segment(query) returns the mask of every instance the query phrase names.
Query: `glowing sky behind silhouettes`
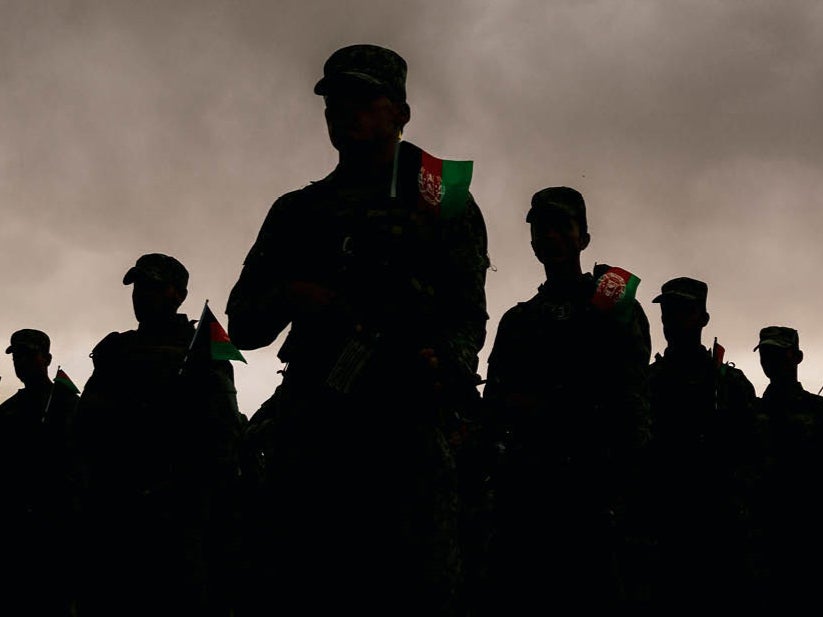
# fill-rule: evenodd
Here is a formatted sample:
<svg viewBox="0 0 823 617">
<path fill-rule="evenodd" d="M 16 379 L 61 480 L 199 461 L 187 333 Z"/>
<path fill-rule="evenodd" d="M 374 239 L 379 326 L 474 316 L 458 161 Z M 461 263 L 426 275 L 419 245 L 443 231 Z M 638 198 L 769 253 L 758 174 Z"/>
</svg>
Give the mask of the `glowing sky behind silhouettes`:
<svg viewBox="0 0 823 617">
<path fill-rule="evenodd" d="M 326 59 L 338 46 L 366 42 L 392 47 L 407 59 L 411 120 L 404 136 L 440 158 L 474 159 L 472 190 L 486 217 L 493 270 L 488 273 L 489 335 L 481 357 L 482 376 L 499 317 L 510 306 L 533 295 L 543 272 L 531 253 L 525 215 L 531 194 L 548 185 L 568 185 L 580 190 L 587 201 L 592 244 L 583 254 L 584 269 L 602 261 L 630 270 L 642 278 L 638 294 L 650 319 L 655 352 L 664 348 L 658 307 L 650 302 L 665 280 L 686 274 L 709 283 L 707 345 L 718 336 L 729 360 L 744 370 L 760 394 L 766 384 L 753 350 L 762 325 L 797 327 L 806 358 L 800 369 L 801 382 L 815 393 L 823 384 L 822 268 L 823 264 L 823 4 L 804 1 L 587 1 L 507 0 L 404 1 L 150 2 L 0 2 L 0 184 L 2 259 L 0 263 L 0 341 L 21 327 L 41 328 L 52 336 L 54 359 L 81 388 L 93 370 L 88 351 L 108 332 L 136 327 L 123 275 L 141 253 L 164 252 L 178 257 L 192 273 L 185 311 L 195 319 L 206 298 L 225 327 L 225 301 L 267 210 L 276 197 L 326 175 L 337 159 L 326 135 L 322 100 L 311 92 Z M 249 365 L 235 364 L 241 410 L 250 415 L 279 382 L 276 345 L 245 354 Z M 9 355 L 0 358 L 0 400 L 19 388 Z"/>
</svg>

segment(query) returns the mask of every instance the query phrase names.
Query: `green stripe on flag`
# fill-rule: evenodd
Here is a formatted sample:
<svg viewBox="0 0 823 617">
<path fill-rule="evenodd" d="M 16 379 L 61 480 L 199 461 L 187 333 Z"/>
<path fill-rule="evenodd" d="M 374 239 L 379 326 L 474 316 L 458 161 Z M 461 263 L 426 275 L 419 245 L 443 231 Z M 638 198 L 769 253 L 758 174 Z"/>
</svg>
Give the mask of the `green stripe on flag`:
<svg viewBox="0 0 823 617">
<path fill-rule="evenodd" d="M 443 218 L 453 218 L 465 211 L 468 199 L 469 189 L 473 171 L 473 161 L 460 161 L 444 160 L 442 170 L 442 197 L 440 207 L 440 213 Z"/>
<path fill-rule="evenodd" d="M 418 191 L 425 209 L 430 209 L 439 217 L 447 219 L 457 217 L 465 211 L 469 195 L 469 188 L 472 176 L 473 166 L 473 161 L 458 161 L 439 159 L 422 150 L 418 175 Z"/>
<path fill-rule="evenodd" d="M 57 373 L 54 379 L 54 383 L 58 383 L 66 387 L 71 391 L 76 394 L 80 394 L 80 391 L 77 387 L 71 380 L 64 371 L 58 369 Z"/>
<path fill-rule="evenodd" d="M 239 360 L 245 363 L 245 359 L 235 345 L 228 341 L 211 341 L 211 357 L 215 360 Z"/>
</svg>

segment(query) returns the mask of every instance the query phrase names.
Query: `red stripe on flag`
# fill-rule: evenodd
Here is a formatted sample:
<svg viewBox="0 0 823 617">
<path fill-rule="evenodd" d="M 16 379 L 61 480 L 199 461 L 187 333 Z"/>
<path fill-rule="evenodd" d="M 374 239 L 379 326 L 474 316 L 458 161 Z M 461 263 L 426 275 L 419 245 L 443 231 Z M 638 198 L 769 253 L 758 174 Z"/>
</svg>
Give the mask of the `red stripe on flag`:
<svg viewBox="0 0 823 617">
<path fill-rule="evenodd" d="M 226 331 L 223 328 L 217 321 L 212 321 L 210 324 L 210 341 L 218 343 L 231 342 Z"/>
</svg>

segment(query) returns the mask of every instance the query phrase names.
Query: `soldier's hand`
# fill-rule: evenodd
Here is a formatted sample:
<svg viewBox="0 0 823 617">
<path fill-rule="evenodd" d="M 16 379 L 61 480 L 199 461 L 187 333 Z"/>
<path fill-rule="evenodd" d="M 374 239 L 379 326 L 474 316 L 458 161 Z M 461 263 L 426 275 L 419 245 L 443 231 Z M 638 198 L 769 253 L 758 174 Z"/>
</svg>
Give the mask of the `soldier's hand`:
<svg viewBox="0 0 823 617">
<path fill-rule="evenodd" d="M 286 297 L 296 312 L 303 314 L 316 314 L 329 305 L 335 298 L 337 294 L 332 290 L 313 282 L 296 280 L 289 283 L 286 289 Z"/>
</svg>

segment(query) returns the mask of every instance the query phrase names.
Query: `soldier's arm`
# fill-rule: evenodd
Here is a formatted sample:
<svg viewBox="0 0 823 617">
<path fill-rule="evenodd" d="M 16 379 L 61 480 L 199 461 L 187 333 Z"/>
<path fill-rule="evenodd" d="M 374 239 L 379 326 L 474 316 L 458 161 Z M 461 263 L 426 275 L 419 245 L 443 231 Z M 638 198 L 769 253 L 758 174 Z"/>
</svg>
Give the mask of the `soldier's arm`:
<svg viewBox="0 0 823 617">
<path fill-rule="evenodd" d="M 194 457 L 198 462 L 194 465 L 195 476 L 203 482 L 214 484 L 213 488 L 224 486 L 238 469 L 238 451 L 241 428 L 232 364 L 228 361 L 221 360 L 211 362 L 203 377 L 192 384 L 194 392 L 190 398 L 198 401 L 199 405 L 193 405 L 191 423 L 192 431 L 197 437 L 197 443 L 190 443 L 190 448 Z"/>
<path fill-rule="evenodd" d="M 520 420 L 530 418 L 537 414 L 542 403 L 537 394 L 538 384 L 524 382 L 523 362 L 534 361 L 523 353 L 520 337 L 532 335 L 522 317 L 520 307 L 516 306 L 505 313 L 500 321 L 488 362 L 487 378 L 483 394 L 483 417 L 482 422 L 494 439 L 498 440 Z"/>
<path fill-rule="evenodd" d="M 652 423 L 649 401 L 650 397 L 648 379 L 651 344 L 649 322 L 640 304 L 635 300 L 631 318 L 624 329 L 620 329 L 618 339 L 614 342 L 616 354 L 614 358 L 612 380 L 617 386 L 613 401 L 616 408 L 608 416 L 617 423 L 613 428 L 623 437 L 616 442 L 635 447 L 642 447 L 650 440 Z"/>
<path fill-rule="evenodd" d="M 287 294 L 286 266 L 288 259 L 288 244 L 285 236 L 288 232 L 289 210 L 292 200 L 290 194 L 282 197 L 273 204 L 263 224 L 256 240 L 246 258 L 239 278 L 231 291 L 226 310 L 228 317 L 228 333 L 232 341 L 241 349 L 256 349 L 270 344 L 292 319 Z"/>
<path fill-rule="evenodd" d="M 440 303 L 442 320 L 437 352 L 448 363 L 452 363 L 459 372 L 469 376 L 477 371 L 477 356 L 485 341 L 487 320 L 485 288 L 486 272 L 489 266 L 487 233 L 482 213 L 470 194 L 466 211 L 460 216 L 445 223 L 445 238 L 446 250 Z"/>
</svg>

